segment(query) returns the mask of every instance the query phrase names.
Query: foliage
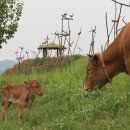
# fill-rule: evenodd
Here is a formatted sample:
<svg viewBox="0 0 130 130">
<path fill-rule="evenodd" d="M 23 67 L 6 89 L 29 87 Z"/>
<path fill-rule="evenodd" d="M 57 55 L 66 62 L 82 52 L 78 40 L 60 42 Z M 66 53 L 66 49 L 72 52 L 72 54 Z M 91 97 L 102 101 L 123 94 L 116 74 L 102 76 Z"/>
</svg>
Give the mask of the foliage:
<svg viewBox="0 0 130 130">
<path fill-rule="evenodd" d="M 23 4 L 24 3 L 17 0 L 0 0 L 0 48 L 2 48 L 2 43 L 7 43 L 7 40 L 11 39 L 16 31 L 17 31 L 18 26 L 18 22 L 21 16 Z"/>
<path fill-rule="evenodd" d="M 13 67 L 14 68 L 8 69 L 8 70 L 4 72 L 4 74 L 11 75 L 13 73 L 20 73 L 29 74 L 33 72 L 31 71 L 36 71 L 38 73 L 42 73 L 52 71 L 56 69 L 60 69 L 62 72 L 62 69 L 70 65 L 70 64 L 74 64 L 72 63 L 77 60 L 83 56 L 77 55 L 73 55 L 75 56 L 57 57 L 59 58 L 55 57 L 50 57 L 46 58 L 42 59 L 44 58 L 39 58 L 35 59 L 25 60 L 19 65 L 18 64 Z"/>
<path fill-rule="evenodd" d="M 17 113 L 17 107 L 13 106 L 9 109 L 9 119 L 7 123 L 8 124 L 4 124 L 1 118 L 0 122 L 1 130 L 17 130 L 21 128 L 24 130 L 129 130 L 130 128 L 130 84 L 129 77 L 123 73 L 119 75 L 114 78 L 111 84 L 107 84 L 102 88 L 96 90 L 90 93 L 84 92 L 83 87 L 83 80 L 86 74 L 85 70 L 86 60 L 88 58 L 82 57 L 77 60 L 65 68 L 61 71 L 57 69 L 53 71 L 42 74 L 38 74 L 34 72 L 30 75 L 19 74 L 15 74 L 11 76 L 5 75 L 0 76 L 0 87 L 6 83 L 10 82 L 21 83 L 25 80 L 30 79 L 38 79 L 42 85 L 44 89 L 44 96 L 36 99 L 34 103 L 36 112 L 33 116 L 29 115 L 28 110 L 25 110 L 24 116 L 23 118 L 23 122 L 21 126 L 18 123 L 17 118 L 18 120 Z M 1 99 L 1 92 L 0 94 L 0 101 Z"/>
</svg>

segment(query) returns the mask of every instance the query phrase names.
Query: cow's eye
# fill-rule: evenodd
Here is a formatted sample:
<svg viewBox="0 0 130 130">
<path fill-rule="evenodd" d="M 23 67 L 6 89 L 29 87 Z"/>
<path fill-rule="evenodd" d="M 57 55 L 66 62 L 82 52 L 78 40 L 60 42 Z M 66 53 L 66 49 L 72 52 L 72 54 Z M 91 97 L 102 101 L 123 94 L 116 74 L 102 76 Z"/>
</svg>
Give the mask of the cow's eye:
<svg viewBox="0 0 130 130">
<path fill-rule="evenodd" d="M 91 72 L 90 71 L 90 69 L 87 69 L 87 73 Z"/>
</svg>

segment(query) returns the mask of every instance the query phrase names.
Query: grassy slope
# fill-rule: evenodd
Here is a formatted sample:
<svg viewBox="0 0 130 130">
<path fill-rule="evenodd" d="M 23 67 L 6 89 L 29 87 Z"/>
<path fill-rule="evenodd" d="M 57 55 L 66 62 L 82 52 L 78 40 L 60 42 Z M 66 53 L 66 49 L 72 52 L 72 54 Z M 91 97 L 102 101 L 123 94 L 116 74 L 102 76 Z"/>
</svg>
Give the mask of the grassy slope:
<svg viewBox="0 0 130 130">
<path fill-rule="evenodd" d="M 18 126 L 17 115 L 17 110 L 18 110 L 16 106 L 12 106 L 9 110 L 9 119 L 7 124 L 3 124 L 2 119 L 0 119 L 0 130 L 17 130 L 21 127 L 25 130 L 33 130 L 31 129 L 40 130 L 129 130 L 130 128 L 130 82 L 129 78 L 125 74 L 121 74 L 114 78 L 112 83 L 106 85 L 106 86 L 91 93 L 83 92 L 83 80 L 85 76 L 85 70 L 86 58 L 82 58 L 74 62 L 74 64 L 69 67 L 61 72 L 60 70 L 56 70 L 52 72 L 41 74 L 37 74 L 33 73 L 33 74 L 29 76 L 21 75 L 15 75 L 10 77 L 0 76 L 0 86 L 8 82 L 14 82 L 21 83 L 25 80 L 29 79 L 33 79 L 35 78 L 39 80 L 44 87 L 44 96 L 40 97 L 35 100 L 35 108 L 36 114 L 32 116 L 29 115 L 28 109 L 25 110 L 22 126 Z M 1 94 L 0 97 L 1 100 Z"/>
</svg>

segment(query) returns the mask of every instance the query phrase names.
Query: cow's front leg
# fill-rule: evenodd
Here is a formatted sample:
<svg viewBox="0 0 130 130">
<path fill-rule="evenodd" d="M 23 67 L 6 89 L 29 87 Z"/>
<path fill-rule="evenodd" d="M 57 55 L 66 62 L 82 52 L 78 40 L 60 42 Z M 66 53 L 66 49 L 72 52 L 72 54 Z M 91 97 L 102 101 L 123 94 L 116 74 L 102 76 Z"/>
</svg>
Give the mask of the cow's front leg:
<svg viewBox="0 0 130 130">
<path fill-rule="evenodd" d="M 19 102 L 18 105 L 19 109 L 18 116 L 19 122 L 22 123 L 23 113 L 25 104 L 24 106 L 24 102 Z"/>
</svg>

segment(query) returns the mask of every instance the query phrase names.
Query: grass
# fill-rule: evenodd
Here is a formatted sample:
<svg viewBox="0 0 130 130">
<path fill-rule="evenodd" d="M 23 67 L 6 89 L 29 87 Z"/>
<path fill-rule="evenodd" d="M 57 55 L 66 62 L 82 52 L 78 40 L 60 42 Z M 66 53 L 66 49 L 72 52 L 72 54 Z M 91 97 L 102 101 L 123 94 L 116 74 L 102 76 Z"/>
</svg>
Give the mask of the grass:
<svg viewBox="0 0 130 130">
<path fill-rule="evenodd" d="M 2 117 L 0 120 L 0 130 L 20 130 L 21 127 L 23 130 L 129 130 L 130 128 L 130 81 L 128 76 L 124 74 L 120 74 L 114 78 L 111 84 L 107 84 L 102 88 L 94 91 L 90 93 L 84 92 L 83 87 L 83 80 L 85 76 L 85 67 L 87 60 L 85 57 L 81 57 L 80 59 L 76 60 L 73 64 L 62 70 L 56 69 L 47 73 L 40 74 L 36 74 L 35 72 L 30 75 L 18 74 L 10 76 L 4 75 L 0 76 L 0 86 L 3 86 L 5 83 L 10 82 L 21 83 L 25 80 L 32 79 L 38 79 L 42 85 L 44 89 L 44 96 L 36 98 L 35 103 L 34 101 L 35 109 L 36 113 L 32 116 L 29 114 L 28 109 L 25 109 L 23 120 L 23 122 L 21 126 L 18 124 L 18 120 L 17 116 L 18 108 L 14 105 L 10 107 L 9 112 L 9 118 L 7 124 L 2 123 Z M 1 98 L 1 92 L 0 94 L 0 100 Z"/>
</svg>

